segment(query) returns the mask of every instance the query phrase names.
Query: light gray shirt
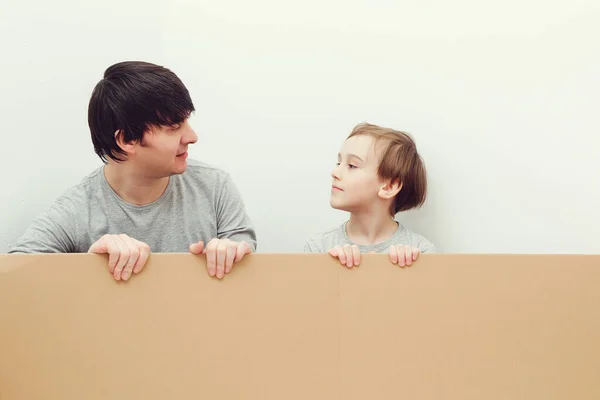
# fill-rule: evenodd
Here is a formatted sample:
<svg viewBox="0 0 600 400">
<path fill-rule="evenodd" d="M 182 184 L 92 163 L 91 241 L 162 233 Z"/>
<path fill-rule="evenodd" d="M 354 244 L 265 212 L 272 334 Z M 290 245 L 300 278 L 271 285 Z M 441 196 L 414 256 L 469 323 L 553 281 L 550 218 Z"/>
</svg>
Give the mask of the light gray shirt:
<svg viewBox="0 0 600 400">
<path fill-rule="evenodd" d="M 398 228 L 394 234 L 388 239 L 382 242 L 371 245 L 357 245 L 361 253 L 375 252 L 376 253 L 387 253 L 392 245 L 407 245 L 420 249 L 421 253 L 434 253 L 436 250 L 433 244 L 425 238 L 405 228 L 402 224 L 398 223 Z M 337 246 L 352 245 L 356 244 L 349 239 L 346 229 L 347 221 L 343 224 L 329 231 L 321 233 L 310 239 L 305 245 L 304 252 L 317 253 L 325 253 L 330 249 Z"/>
<path fill-rule="evenodd" d="M 185 173 L 171 176 L 167 188 L 160 198 L 150 204 L 141 206 L 130 204 L 121 199 L 110 186 L 105 178 L 103 166 L 95 170 L 78 184 L 68 190 L 31 224 L 24 234 L 8 252 L 13 253 L 86 253 L 92 244 L 106 234 L 125 234 L 149 245 L 152 252 L 188 252 L 190 244 L 203 240 L 206 245 L 212 238 L 226 238 L 236 241 L 246 241 L 254 251 L 257 244 L 255 231 L 245 209 L 241 196 L 228 173 L 218 168 L 190 159 Z"/>
</svg>

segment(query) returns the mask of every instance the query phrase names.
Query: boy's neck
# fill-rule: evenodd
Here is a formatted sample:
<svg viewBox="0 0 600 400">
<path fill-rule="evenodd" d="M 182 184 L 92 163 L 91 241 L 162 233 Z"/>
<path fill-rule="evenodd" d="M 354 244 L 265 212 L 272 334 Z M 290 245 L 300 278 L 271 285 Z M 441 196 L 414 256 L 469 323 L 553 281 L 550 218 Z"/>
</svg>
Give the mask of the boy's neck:
<svg viewBox="0 0 600 400">
<path fill-rule="evenodd" d="M 394 235 L 398 228 L 398 224 L 386 210 L 383 212 L 378 212 L 352 213 L 346 227 L 346 232 L 351 241 L 360 245 L 371 245 L 383 242 Z"/>
<path fill-rule="evenodd" d="M 150 178 L 134 171 L 125 164 L 121 164 L 117 165 L 112 162 L 108 162 L 104 169 L 104 174 L 108 183 L 121 199 L 128 203 L 141 206 L 149 204 L 157 200 L 165 191 L 169 181 L 169 177 L 157 178 Z"/>
</svg>

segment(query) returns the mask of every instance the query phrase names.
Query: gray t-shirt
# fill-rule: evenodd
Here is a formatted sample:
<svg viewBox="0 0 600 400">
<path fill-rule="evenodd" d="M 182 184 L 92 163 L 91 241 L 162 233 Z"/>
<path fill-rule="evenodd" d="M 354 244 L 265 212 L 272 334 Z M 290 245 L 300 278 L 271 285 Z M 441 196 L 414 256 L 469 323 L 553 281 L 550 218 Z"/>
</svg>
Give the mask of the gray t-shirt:
<svg viewBox="0 0 600 400">
<path fill-rule="evenodd" d="M 203 240 L 205 244 L 213 238 L 226 238 L 236 241 L 246 241 L 254 251 L 257 245 L 255 231 L 245 209 L 241 196 L 228 173 L 218 168 L 190 159 L 185 173 L 171 176 L 167 188 L 160 198 L 148 205 L 138 206 L 123 201 L 108 184 L 102 166 L 86 177 L 77 185 L 69 189 L 50 206 L 48 210 L 36 218 L 24 234 L 8 252 L 13 253 L 86 253 L 92 244 L 106 234 L 126 234 L 149 245 L 152 252 L 188 252 L 190 244 Z"/>
<path fill-rule="evenodd" d="M 433 244 L 425 238 L 405 228 L 402 224 L 398 223 L 398 228 L 394 234 L 388 239 L 382 242 L 371 245 L 358 245 L 360 252 L 363 253 L 373 252 L 378 253 L 387 253 L 392 245 L 408 245 L 420 249 L 421 253 L 434 253 L 436 250 Z M 317 253 L 325 253 L 330 249 L 337 246 L 354 245 L 355 243 L 351 241 L 347 234 L 346 228 L 347 222 L 344 222 L 342 225 L 332 230 L 319 234 L 308 241 L 305 245 L 304 252 Z"/>
</svg>

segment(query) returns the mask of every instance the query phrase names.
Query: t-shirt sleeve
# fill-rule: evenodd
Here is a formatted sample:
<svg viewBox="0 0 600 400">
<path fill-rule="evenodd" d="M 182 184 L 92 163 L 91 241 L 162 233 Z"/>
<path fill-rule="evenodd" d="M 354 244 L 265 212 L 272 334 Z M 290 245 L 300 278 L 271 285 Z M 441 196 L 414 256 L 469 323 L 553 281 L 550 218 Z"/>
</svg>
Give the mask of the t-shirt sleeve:
<svg viewBox="0 0 600 400">
<path fill-rule="evenodd" d="M 435 246 L 428 240 L 424 238 L 422 238 L 419 243 L 418 247 L 421 253 L 435 253 L 437 252 Z"/>
<path fill-rule="evenodd" d="M 239 191 L 228 174 L 222 186 L 218 199 L 217 210 L 217 235 L 219 239 L 228 239 L 239 242 L 244 241 L 248 243 L 254 252 L 257 246 L 257 240 L 255 230 L 249 217 L 246 212 L 244 203 Z"/>
<path fill-rule="evenodd" d="M 303 252 L 308 253 L 320 253 L 318 246 L 315 245 L 314 241 L 310 240 L 306 242 L 304 246 Z"/>
<path fill-rule="evenodd" d="M 75 252 L 75 241 L 76 233 L 75 220 L 69 207 L 57 200 L 50 208 L 40 215 L 33 221 L 25 232 L 9 250 L 9 253 L 71 253 Z"/>
</svg>

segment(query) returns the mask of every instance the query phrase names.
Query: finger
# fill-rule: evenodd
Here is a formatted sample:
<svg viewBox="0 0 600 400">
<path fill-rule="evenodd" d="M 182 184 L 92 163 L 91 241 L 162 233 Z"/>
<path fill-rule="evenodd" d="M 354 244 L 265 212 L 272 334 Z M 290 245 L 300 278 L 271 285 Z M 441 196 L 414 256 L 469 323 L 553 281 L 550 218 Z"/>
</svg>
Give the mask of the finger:
<svg viewBox="0 0 600 400">
<path fill-rule="evenodd" d="M 113 240 L 115 244 L 118 248 L 119 255 L 119 259 L 114 268 L 113 275 L 116 280 L 120 280 L 122 272 L 130 256 L 128 248 L 126 244 L 117 236 L 113 236 L 111 239 Z"/>
<path fill-rule="evenodd" d="M 109 271 L 111 274 L 114 272 L 114 268 L 119 258 L 119 249 L 110 235 L 105 235 L 97 241 L 92 245 L 88 251 L 88 253 L 103 254 L 109 254 L 108 267 Z"/>
<path fill-rule="evenodd" d="M 402 267 L 406 267 L 405 252 L 404 246 L 398 245 L 397 244 L 398 263 L 399 266 Z"/>
<path fill-rule="evenodd" d="M 216 274 L 217 278 L 221 279 L 224 275 L 225 265 L 225 261 L 226 253 L 228 245 L 228 240 L 220 240 L 217 247 L 217 253 Z"/>
<path fill-rule="evenodd" d="M 343 249 L 344 252 L 346 257 L 346 265 L 348 268 L 352 268 L 354 264 L 353 263 L 353 258 L 352 249 L 350 245 L 345 245 Z"/>
<path fill-rule="evenodd" d="M 243 241 L 242 242 L 238 244 L 236 254 L 235 262 L 240 262 L 246 254 L 250 254 L 252 250 L 251 250 L 250 246 L 247 242 Z"/>
<path fill-rule="evenodd" d="M 230 273 L 233 267 L 233 264 L 235 260 L 238 247 L 238 243 L 231 241 L 230 240 L 227 244 L 226 248 L 225 265 L 225 274 L 226 274 Z"/>
<path fill-rule="evenodd" d="M 412 249 L 412 247 L 410 246 L 405 246 L 405 254 L 406 264 L 407 266 L 411 266 L 413 262 Z"/>
<path fill-rule="evenodd" d="M 88 251 L 88 253 L 101 254 L 106 254 L 108 251 L 107 246 L 107 242 L 106 237 L 102 237 L 101 239 L 92 244 Z"/>
<path fill-rule="evenodd" d="M 201 254 L 204 250 L 204 243 L 203 241 L 199 241 L 199 242 L 191 244 L 189 247 L 189 251 L 193 254 L 197 255 Z"/>
<path fill-rule="evenodd" d="M 133 239 L 126 235 L 119 235 L 119 237 L 127 247 L 129 252 L 129 257 L 124 267 L 123 271 L 121 275 L 121 279 L 127 281 L 133 273 L 133 269 L 138 260 L 140 255 L 140 251 L 136 244 L 134 243 Z"/>
<path fill-rule="evenodd" d="M 397 251 L 396 246 L 392 245 L 389 250 L 390 259 L 393 264 L 397 264 L 398 262 L 398 255 Z"/>
<path fill-rule="evenodd" d="M 346 255 L 344 251 L 340 246 L 336 246 L 335 249 L 336 253 L 337 252 L 339 260 L 342 265 L 346 265 L 346 259 L 347 261 Z"/>
<path fill-rule="evenodd" d="M 333 257 L 338 257 L 338 253 L 336 249 L 337 248 L 332 248 L 328 250 L 328 253 Z"/>
<path fill-rule="evenodd" d="M 414 248 L 412 253 L 413 261 L 416 261 L 418 258 L 420 254 L 420 249 L 418 248 Z"/>
<path fill-rule="evenodd" d="M 357 245 L 353 245 L 351 248 L 352 253 L 353 257 L 353 262 L 355 266 L 359 266 L 360 262 L 360 251 Z"/>
<path fill-rule="evenodd" d="M 208 272 L 210 276 L 215 276 L 216 274 L 217 253 L 218 239 L 212 239 L 208 244 L 204 250 L 205 255 L 206 253 L 207 266 Z"/>
<path fill-rule="evenodd" d="M 149 246 L 145 243 L 137 241 L 136 241 L 138 246 L 140 250 L 140 255 L 134 267 L 133 272 L 135 274 L 139 273 L 144 267 L 146 264 L 150 254 L 150 250 Z"/>
</svg>

